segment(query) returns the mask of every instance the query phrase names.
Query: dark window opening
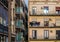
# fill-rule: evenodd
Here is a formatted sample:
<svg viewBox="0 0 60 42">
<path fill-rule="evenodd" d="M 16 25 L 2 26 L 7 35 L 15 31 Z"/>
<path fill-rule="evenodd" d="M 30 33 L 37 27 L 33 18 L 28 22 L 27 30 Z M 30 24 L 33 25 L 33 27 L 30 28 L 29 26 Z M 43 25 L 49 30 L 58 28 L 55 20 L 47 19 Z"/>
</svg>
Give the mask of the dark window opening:
<svg viewBox="0 0 60 42">
<path fill-rule="evenodd" d="M 40 22 L 33 21 L 29 23 L 31 24 L 29 25 L 34 26 L 39 26 L 40 24 Z"/>
<path fill-rule="evenodd" d="M 60 30 L 56 30 L 56 39 L 59 39 L 60 41 Z"/>
<path fill-rule="evenodd" d="M 32 30 L 32 35 L 33 39 L 36 39 L 37 37 L 37 30 Z"/>
<path fill-rule="evenodd" d="M 56 14 L 60 14 L 60 7 L 56 7 Z"/>
<path fill-rule="evenodd" d="M 44 26 L 49 26 L 49 21 L 44 21 Z"/>
</svg>

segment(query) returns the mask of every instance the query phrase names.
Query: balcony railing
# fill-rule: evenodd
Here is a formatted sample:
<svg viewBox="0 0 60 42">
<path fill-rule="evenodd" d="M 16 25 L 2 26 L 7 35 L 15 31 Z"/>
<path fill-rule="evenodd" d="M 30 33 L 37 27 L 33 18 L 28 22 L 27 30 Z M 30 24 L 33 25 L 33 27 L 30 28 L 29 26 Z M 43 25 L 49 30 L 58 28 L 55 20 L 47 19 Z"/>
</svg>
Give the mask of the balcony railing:
<svg viewBox="0 0 60 42">
<path fill-rule="evenodd" d="M 1 24 L 0 25 L 0 32 L 3 33 L 7 33 L 8 35 L 8 27 L 4 26 Z"/>
<path fill-rule="evenodd" d="M 24 27 L 23 24 L 23 20 L 17 20 L 16 23 L 16 28 L 23 28 Z"/>
<path fill-rule="evenodd" d="M 47 13 L 49 14 L 40 14 L 34 13 L 36 14 L 30 14 L 30 16 L 60 16 L 60 14 L 55 14 L 57 13 L 51 14 Z"/>
<path fill-rule="evenodd" d="M 56 40 L 60 40 L 60 38 L 58 37 L 57 39 L 56 36 L 52 36 L 47 38 L 47 39 L 42 36 L 37 36 L 37 38 L 29 37 L 30 40 Z M 59 39 L 58 39 L 58 38 L 59 38 Z"/>
<path fill-rule="evenodd" d="M 2 2 L 8 9 L 8 1 L 6 0 L 0 0 L 0 2 Z"/>
<path fill-rule="evenodd" d="M 48 26 L 44 26 L 46 25 L 39 23 L 41 22 L 30 22 L 29 25 L 30 28 L 60 28 L 60 26 L 56 26 L 56 24 L 48 24 Z"/>
<path fill-rule="evenodd" d="M 18 34 L 17 32 L 16 39 L 18 41 L 19 41 L 23 39 L 23 33 L 19 32 Z"/>
<path fill-rule="evenodd" d="M 56 39 L 34 39 L 30 38 L 30 41 L 47 41 L 50 42 L 48 41 L 60 42 L 60 40 Z"/>
<path fill-rule="evenodd" d="M 33 26 L 39 26 L 40 24 L 40 22 L 37 22 L 33 21 L 35 22 L 30 22 L 30 25 Z"/>
<path fill-rule="evenodd" d="M 16 7 L 15 10 L 16 14 L 19 14 L 23 13 L 23 7 Z"/>
</svg>

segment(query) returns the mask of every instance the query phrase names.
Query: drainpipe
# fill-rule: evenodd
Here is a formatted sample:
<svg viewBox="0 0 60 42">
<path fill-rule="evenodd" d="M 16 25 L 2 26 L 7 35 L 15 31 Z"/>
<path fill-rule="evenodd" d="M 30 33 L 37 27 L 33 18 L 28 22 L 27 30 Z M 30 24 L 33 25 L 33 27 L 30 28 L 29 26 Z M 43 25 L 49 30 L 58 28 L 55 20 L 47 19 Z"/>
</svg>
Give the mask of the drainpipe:
<svg viewBox="0 0 60 42">
<path fill-rule="evenodd" d="M 8 42 L 11 42 L 11 28 L 10 24 L 11 26 L 11 20 L 10 22 L 11 16 L 10 18 L 11 14 L 10 16 L 11 12 L 11 0 L 8 0 Z"/>
</svg>

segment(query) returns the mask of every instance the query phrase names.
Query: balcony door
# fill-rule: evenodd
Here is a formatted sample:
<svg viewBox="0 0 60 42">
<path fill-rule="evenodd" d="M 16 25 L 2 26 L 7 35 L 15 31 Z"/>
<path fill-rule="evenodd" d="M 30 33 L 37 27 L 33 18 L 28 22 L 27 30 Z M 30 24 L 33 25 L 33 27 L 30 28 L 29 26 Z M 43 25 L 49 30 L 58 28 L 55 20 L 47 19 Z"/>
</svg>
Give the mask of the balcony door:
<svg viewBox="0 0 60 42">
<path fill-rule="evenodd" d="M 56 7 L 56 14 L 60 14 L 60 7 Z"/>
<path fill-rule="evenodd" d="M 48 6 L 44 6 L 44 9 L 43 10 L 45 15 L 47 15 L 49 10 L 49 7 Z"/>
<path fill-rule="evenodd" d="M 60 30 L 57 30 L 56 33 L 56 39 L 59 39 L 60 41 Z"/>
<path fill-rule="evenodd" d="M 48 39 L 49 37 L 49 31 L 48 30 L 44 30 L 44 39 Z"/>
<path fill-rule="evenodd" d="M 48 27 L 49 25 L 49 21 L 44 21 L 44 26 Z"/>
<path fill-rule="evenodd" d="M 45 17 L 47 18 L 44 18 L 44 26 L 47 27 L 49 26 L 49 18 Z"/>
</svg>

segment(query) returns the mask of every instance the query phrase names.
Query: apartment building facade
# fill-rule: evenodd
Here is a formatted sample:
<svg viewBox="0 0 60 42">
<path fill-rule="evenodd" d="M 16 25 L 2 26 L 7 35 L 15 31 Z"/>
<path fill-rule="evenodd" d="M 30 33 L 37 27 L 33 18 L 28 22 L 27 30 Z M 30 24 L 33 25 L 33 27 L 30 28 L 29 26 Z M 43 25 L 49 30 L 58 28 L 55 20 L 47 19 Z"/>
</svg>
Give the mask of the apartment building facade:
<svg viewBox="0 0 60 42">
<path fill-rule="evenodd" d="M 27 21 L 27 14 L 28 10 L 27 12 L 27 7 L 24 1 L 25 0 L 16 0 L 15 7 L 15 22 L 16 34 L 16 42 L 24 42 L 25 40 L 26 33 L 27 25 L 26 27 Z"/>
<path fill-rule="evenodd" d="M 1 15 L 0 16 L 2 17 L 0 18 L 1 20 L 0 21 L 1 21 L 1 24 L 3 24 L 3 26 L 0 27 L 2 28 L 3 31 L 3 34 L 4 34 L 4 32 L 5 32 L 5 35 L 1 35 L 1 39 L 0 40 L 1 40 L 1 42 L 8 42 L 8 37 L 9 35 L 8 34 L 9 34 L 8 30 L 9 31 L 8 28 L 12 29 L 10 30 L 10 33 L 11 33 L 11 42 L 15 42 L 15 36 L 17 35 L 15 34 L 15 24 L 14 24 L 15 22 L 14 22 L 14 15 L 15 15 L 15 0 L 11 0 L 11 7 L 10 7 L 11 11 L 10 11 L 11 13 L 10 14 L 8 13 L 9 8 L 8 8 L 8 3 L 9 1 L 8 0 L 0 0 L 0 13 Z M 8 25 L 11 27 L 8 27 Z M 11 16 L 9 17 L 9 15 Z M 7 37 L 6 39 L 5 37 Z M 10 19 L 10 22 L 9 19 Z M 11 23 L 9 24 L 9 23 Z M 4 31 L 5 30 L 5 31 Z M 7 33 L 6 32 L 7 32 Z M 6 36 L 5 36 L 6 35 Z M 3 37 L 2 36 L 3 36 Z"/>
<path fill-rule="evenodd" d="M 11 2 L 10 7 L 11 11 L 10 9 L 10 13 L 9 16 L 10 14 L 9 20 L 10 18 L 10 25 L 11 33 L 10 31 L 11 35 L 10 34 L 11 38 L 11 42 L 18 42 L 22 41 L 23 42 L 23 39 L 25 39 L 24 36 L 24 34 L 27 28 L 26 27 L 27 21 L 26 23 L 27 19 L 26 20 L 27 16 L 26 18 L 27 14 L 27 8 L 25 3 L 24 0 L 11 0 L 10 4 Z"/>
<path fill-rule="evenodd" d="M 10 16 L 11 20 L 11 30 L 12 34 L 15 34 L 15 19 L 14 21 L 15 15 L 15 0 L 12 0 L 11 3 L 11 18 Z"/>
<path fill-rule="evenodd" d="M 8 15 L 7 17 L 8 14 L 7 11 L 8 13 L 7 9 L 8 5 L 7 7 L 7 0 L 3 1 L 4 0 L 0 0 L 0 42 L 7 42 L 8 40 L 8 32 L 7 21 L 8 17 L 7 19 Z M 4 2 L 5 2 L 5 3 L 4 4 Z"/>
<path fill-rule="evenodd" d="M 29 2 L 28 6 L 29 4 L 28 9 L 28 42 L 60 42 L 60 0 L 29 0 Z"/>
<path fill-rule="evenodd" d="M 11 38 L 11 42 L 17 42 L 22 40 L 22 42 L 23 42 L 23 38 L 24 40 L 26 35 L 27 35 L 26 31 L 27 27 L 27 14 L 28 10 L 26 5 L 24 1 L 25 0 L 11 0 L 10 5 L 10 12 L 9 10 L 10 14 L 8 14 L 8 9 L 9 11 L 8 5 L 9 1 L 7 0 L 1 0 L 0 3 L 0 42 L 8 42 L 8 28 L 12 29 L 10 31 L 11 36 L 10 34 Z M 10 20 L 10 21 L 9 22 L 9 20 Z M 8 25 L 9 25 L 9 26 L 8 27 Z"/>
</svg>

